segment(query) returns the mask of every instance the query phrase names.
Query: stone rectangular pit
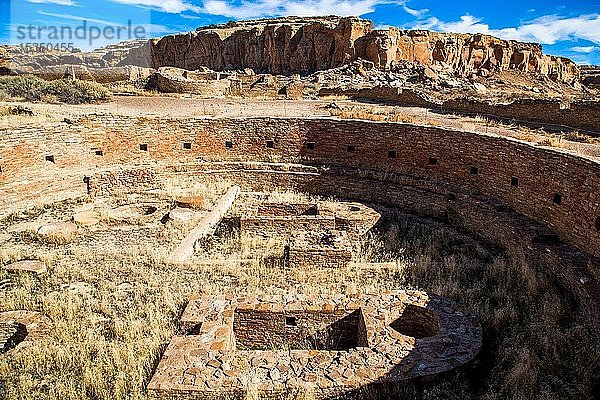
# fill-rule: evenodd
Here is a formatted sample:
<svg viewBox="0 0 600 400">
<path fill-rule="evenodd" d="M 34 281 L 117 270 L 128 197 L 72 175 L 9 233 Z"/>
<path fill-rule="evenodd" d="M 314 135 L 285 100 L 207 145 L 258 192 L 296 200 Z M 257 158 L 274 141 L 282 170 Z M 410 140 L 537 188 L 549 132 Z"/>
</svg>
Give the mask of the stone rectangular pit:
<svg viewBox="0 0 600 400">
<path fill-rule="evenodd" d="M 253 308 L 242 308 L 238 307 L 234 314 L 233 330 L 237 350 L 306 350 L 345 351 L 351 348 L 367 346 L 366 329 L 361 309 L 351 310 L 311 311 L 302 310 L 283 312 L 263 311 Z"/>
</svg>

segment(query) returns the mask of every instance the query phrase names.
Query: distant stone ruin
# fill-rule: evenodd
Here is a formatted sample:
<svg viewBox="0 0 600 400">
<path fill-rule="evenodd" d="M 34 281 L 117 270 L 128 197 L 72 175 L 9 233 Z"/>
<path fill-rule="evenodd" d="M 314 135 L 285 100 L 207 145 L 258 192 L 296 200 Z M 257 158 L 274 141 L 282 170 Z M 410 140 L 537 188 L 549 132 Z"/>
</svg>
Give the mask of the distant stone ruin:
<svg viewBox="0 0 600 400">
<path fill-rule="evenodd" d="M 282 394 L 309 392 L 317 398 L 343 394 L 370 385 L 390 385 L 415 378 L 438 374 L 466 364 L 475 357 L 481 346 L 481 328 L 474 316 L 451 301 L 417 291 L 395 291 L 378 295 L 298 295 L 205 296 L 191 300 L 180 320 L 181 335 L 173 337 L 148 386 L 149 395 L 160 398 L 189 398 L 200 399 L 225 398 L 242 399 L 249 391 L 273 397 Z"/>
</svg>

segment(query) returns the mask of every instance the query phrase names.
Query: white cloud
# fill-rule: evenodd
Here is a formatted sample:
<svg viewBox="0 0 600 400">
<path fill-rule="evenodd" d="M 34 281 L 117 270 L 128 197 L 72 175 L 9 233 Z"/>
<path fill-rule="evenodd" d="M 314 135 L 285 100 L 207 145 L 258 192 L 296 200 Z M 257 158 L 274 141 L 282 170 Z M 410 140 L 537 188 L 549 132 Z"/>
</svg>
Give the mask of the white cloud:
<svg viewBox="0 0 600 400">
<path fill-rule="evenodd" d="M 102 24 L 100 25 L 118 26 L 123 24 L 106 20 L 96 19 L 84 17 L 68 14 L 57 13 L 53 13 L 41 11 L 37 11 L 38 14 L 57 18 L 83 22 L 84 21 L 91 23 Z"/>
<path fill-rule="evenodd" d="M 151 8 L 170 13 L 180 13 L 187 11 L 198 14 L 206 14 L 223 16 L 238 19 L 255 18 L 259 17 L 292 15 L 297 16 L 332 15 L 351 16 L 359 16 L 373 12 L 378 4 L 396 4 L 402 7 L 404 11 L 416 17 L 420 17 L 429 11 L 425 9 L 420 10 L 409 8 L 406 0 L 272 0 L 204 0 L 200 7 L 200 1 L 180 0 L 111 0 L 118 3 Z M 72 1 L 70 0 L 57 0 L 61 1 Z"/>
<path fill-rule="evenodd" d="M 185 11 L 189 11 L 197 13 L 201 13 L 201 8 L 192 4 L 191 4 L 184 0 L 111 0 L 118 3 L 138 6 L 154 8 L 164 12 L 171 13 L 180 13 Z"/>
<path fill-rule="evenodd" d="M 574 46 L 576 47 L 572 47 L 568 50 L 579 53 L 586 53 L 584 54 L 592 53 L 592 52 L 600 50 L 600 47 L 598 46 Z"/>
<path fill-rule="evenodd" d="M 403 3 L 402 7 L 404 11 L 413 16 L 418 18 L 423 16 L 429 12 L 429 9 L 412 9 L 407 6 L 404 4 Z"/>
<path fill-rule="evenodd" d="M 238 19 L 258 17 L 291 15 L 298 16 L 332 15 L 351 16 L 358 16 L 373 12 L 376 6 L 382 4 L 398 3 L 393 0 L 295 0 L 297 1 L 273 0 L 243 1 L 237 4 L 223 0 L 206 0 L 203 5 L 203 12 L 208 14 L 225 16 Z"/>
<path fill-rule="evenodd" d="M 517 27 L 511 27 L 499 29 L 491 29 L 488 24 L 480 19 L 470 15 L 463 15 L 459 21 L 445 22 L 433 17 L 415 24 L 412 28 L 427 29 L 439 31 L 466 33 L 480 33 L 492 35 L 509 40 L 530 41 L 545 44 L 554 44 L 559 41 L 579 39 L 584 39 L 596 43 L 600 43 L 600 14 L 588 14 L 575 17 L 562 17 L 555 15 L 543 16 L 530 21 L 526 21 Z"/>
<path fill-rule="evenodd" d="M 55 4 L 69 6 L 73 6 L 77 4 L 72 0 L 27 0 L 28 2 L 41 4 L 39 3 L 50 3 Z"/>
</svg>

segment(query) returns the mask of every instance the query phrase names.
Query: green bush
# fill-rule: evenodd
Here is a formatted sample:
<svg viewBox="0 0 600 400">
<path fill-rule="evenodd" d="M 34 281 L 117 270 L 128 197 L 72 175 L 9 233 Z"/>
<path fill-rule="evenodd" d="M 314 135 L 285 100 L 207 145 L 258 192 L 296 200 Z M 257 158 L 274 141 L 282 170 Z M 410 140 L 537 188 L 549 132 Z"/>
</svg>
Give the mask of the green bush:
<svg viewBox="0 0 600 400">
<path fill-rule="evenodd" d="M 37 102 L 52 99 L 56 99 L 60 102 L 70 104 L 75 104 L 90 103 L 100 101 L 108 101 L 111 97 L 110 93 L 105 87 L 98 83 L 78 80 L 62 79 L 51 81 L 46 81 L 40 78 L 29 75 L 21 76 L 6 76 L 0 77 L 0 92 L 3 92 L 12 97 L 24 98 L 25 100 Z"/>
</svg>

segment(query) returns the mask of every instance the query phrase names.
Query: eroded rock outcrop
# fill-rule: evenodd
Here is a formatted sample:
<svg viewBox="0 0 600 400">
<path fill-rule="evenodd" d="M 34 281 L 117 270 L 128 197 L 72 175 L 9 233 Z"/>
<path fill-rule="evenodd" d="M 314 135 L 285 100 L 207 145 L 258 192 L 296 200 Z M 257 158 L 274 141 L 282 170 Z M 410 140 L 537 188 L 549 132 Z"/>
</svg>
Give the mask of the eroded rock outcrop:
<svg viewBox="0 0 600 400">
<path fill-rule="evenodd" d="M 133 50 L 119 64 L 142 64 L 157 68 L 164 66 L 172 66 L 191 70 L 206 67 L 219 71 L 224 70 L 251 68 L 258 72 L 278 74 L 308 73 L 340 66 L 361 58 L 371 61 L 380 69 L 387 69 L 397 62 L 412 61 L 427 65 L 444 64 L 451 66 L 456 73 L 461 75 L 478 74 L 508 70 L 515 70 L 546 75 L 557 81 L 572 82 L 578 78 L 579 70 L 573 62 L 565 58 L 544 55 L 539 44 L 502 40 L 488 35 L 443 33 L 420 30 L 402 30 L 395 28 L 384 30 L 373 30 L 371 21 L 350 17 L 295 18 L 291 17 L 238 22 L 199 28 L 194 32 L 168 36 L 150 41 L 143 46 Z"/>
</svg>

